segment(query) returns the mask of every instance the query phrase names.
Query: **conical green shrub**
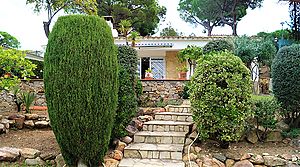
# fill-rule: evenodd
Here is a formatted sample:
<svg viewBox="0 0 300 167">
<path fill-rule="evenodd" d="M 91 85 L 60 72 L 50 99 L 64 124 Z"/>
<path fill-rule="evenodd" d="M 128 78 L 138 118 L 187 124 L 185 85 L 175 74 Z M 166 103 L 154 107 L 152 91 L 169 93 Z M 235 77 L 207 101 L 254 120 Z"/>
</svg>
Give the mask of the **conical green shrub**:
<svg viewBox="0 0 300 167">
<path fill-rule="evenodd" d="M 62 154 L 68 166 L 75 166 L 80 159 L 89 166 L 93 167 L 99 166 L 108 148 L 115 112 L 117 106 L 118 78 L 118 64 L 116 50 L 110 28 L 104 20 L 95 16 L 72 15 L 60 17 L 57 21 L 50 34 L 45 56 L 44 79 L 46 96 L 51 125 L 61 149 Z"/>
</svg>

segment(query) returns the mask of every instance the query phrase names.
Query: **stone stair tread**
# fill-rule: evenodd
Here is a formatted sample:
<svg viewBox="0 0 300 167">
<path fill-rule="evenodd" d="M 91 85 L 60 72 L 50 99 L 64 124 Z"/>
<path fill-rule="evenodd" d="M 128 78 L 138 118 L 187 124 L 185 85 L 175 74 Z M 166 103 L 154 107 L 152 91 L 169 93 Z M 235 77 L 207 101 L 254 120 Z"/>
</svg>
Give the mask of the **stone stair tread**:
<svg viewBox="0 0 300 167">
<path fill-rule="evenodd" d="M 119 167 L 184 167 L 185 165 L 183 161 L 175 160 L 170 160 L 152 159 L 139 159 L 129 158 L 126 158 L 122 159 L 119 165 Z"/>
<path fill-rule="evenodd" d="M 155 115 L 169 115 L 184 116 L 192 116 L 193 114 L 192 113 L 188 113 L 176 112 L 157 112 L 159 113 L 155 113 Z"/>
<path fill-rule="evenodd" d="M 169 107 L 178 108 L 190 108 L 192 106 L 188 105 L 169 105 L 165 106 L 168 107 L 171 108 Z"/>
<path fill-rule="evenodd" d="M 141 143 L 133 143 L 124 148 L 126 149 L 124 150 L 133 150 L 150 151 L 167 151 L 178 152 L 182 152 L 183 148 L 183 144 L 157 144 Z"/>
<path fill-rule="evenodd" d="M 186 136 L 186 132 L 159 132 L 153 131 L 155 132 L 149 131 L 142 131 L 135 133 L 135 136 L 150 136 L 161 137 L 159 136 L 166 137 L 184 137 Z"/>
<path fill-rule="evenodd" d="M 188 126 L 193 124 L 193 122 L 188 122 L 172 121 L 157 120 L 154 120 L 146 122 L 145 121 L 144 125 L 183 125 L 187 126 L 186 125 Z"/>
</svg>

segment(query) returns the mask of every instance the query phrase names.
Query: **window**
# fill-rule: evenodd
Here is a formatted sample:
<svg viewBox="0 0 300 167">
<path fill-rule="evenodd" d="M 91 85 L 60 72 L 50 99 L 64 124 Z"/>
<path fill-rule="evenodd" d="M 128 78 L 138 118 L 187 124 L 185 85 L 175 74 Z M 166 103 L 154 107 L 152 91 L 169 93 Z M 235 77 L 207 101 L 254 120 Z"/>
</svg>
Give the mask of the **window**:
<svg viewBox="0 0 300 167">
<path fill-rule="evenodd" d="M 147 57 L 143 57 L 139 59 L 138 66 L 138 72 L 141 79 L 144 79 L 145 77 L 145 72 L 148 68 L 152 69 L 153 78 L 156 79 L 164 79 L 165 77 L 165 62 L 164 58 L 155 58 Z"/>
</svg>

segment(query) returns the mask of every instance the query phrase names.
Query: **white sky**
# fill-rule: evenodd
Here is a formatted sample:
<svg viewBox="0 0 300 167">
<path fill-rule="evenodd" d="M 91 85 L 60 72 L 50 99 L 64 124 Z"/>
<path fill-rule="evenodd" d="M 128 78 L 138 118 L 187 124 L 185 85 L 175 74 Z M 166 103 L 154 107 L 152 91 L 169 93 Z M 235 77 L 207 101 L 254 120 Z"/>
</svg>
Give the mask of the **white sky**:
<svg viewBox="0 0 300 167">
<path fill-rule="evenodd" d="M 41 50 L 43 45 L 47 45 L 47 39 L 44 33 L 42 22 L 47 20 L 47 16 L 46 12 L 38 14 L 33 12 L 33 6 L 26 5 L 26 0 L 0 0 L 0 31 L 4 31 L 16 37 L 21 42 L 21 49 L 32 50 Z M 270 32 L 281 29 L 280 22 L 289 21 L 288 4 L 286 3 L 282 3 L 278 4 L 278 0 L 264 0 L 263 7 L 253 10 L 249 10 L 247 15 L 239 22 L 237 31 L 239 35 L 247 34 L 248 35 L 254 35 L 261 31 Z M 177 11 L 179 0 L 158 0 L 159 4 L 167 7 L 167 13 L 165 22 L 160 23 L 160 29 L 164 28 L 169 22 L 177 30 L 184 33 L 187 36 L 193 33 L 199 36 L 206 36 L 202 32 L 204 27 L 200 26 L 196 27 L 185 22 L 179 17 L 179 13 Z M 212 34 L 231 34 L 231 27 L 220 27 L 213 30 Z M 54 25 L 55 18 L 51 25 Z M 288 27 L 284 24 L 284 28 Z"/>
</svg>

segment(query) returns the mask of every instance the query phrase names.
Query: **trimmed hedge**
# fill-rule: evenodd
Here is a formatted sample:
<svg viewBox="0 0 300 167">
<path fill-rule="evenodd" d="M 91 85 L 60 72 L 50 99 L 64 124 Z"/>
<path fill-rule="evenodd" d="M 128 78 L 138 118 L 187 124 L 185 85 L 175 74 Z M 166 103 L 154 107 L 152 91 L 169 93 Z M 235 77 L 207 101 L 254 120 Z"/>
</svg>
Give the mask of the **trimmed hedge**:
<svg viewBox="0 0 300 167">
<path fill-rule="evenodd" d="M 190 91 L 190 97 L 193 114 L 193 118 L 198 130 L 200 139 L 204 140 L 208 138 L 215 138 L 223 142 L 233 141 L 237 141 L 244 130 L 245 119 L 249 116 L 251 104 L 250 100 L 251 96 L 251 87 L 250 72 L 241 60 L 241 59 L 228 52 L 216 52 L 216 53 L 205 55 L 198 60 L 198 65 L 194 74 L 191 80 Z"/>
<path fill-rule="evenodd" d="M 211 52 L 215 52 L 226 51 L 233 52 L 234 48 L 233 44 L 226 40 L 215 40 L 208 42 L 203 48 L 203 53 L 206 54 Z"/>
<path fill-rule="evenodd" d="M 108 149 L 117 103 L 118 79 L 118 66 L 116 50 L 110 28 L 104 20 L 96 16 L 76 15 L 59 17 L 50 34 L 45 55 L 45 67 L 44 72 L 45 90 L 49 114 L 51 121 L 51 125 L 64 158 L 68 166 L 75 166 L 81 158 L 87 166 L 98 166 L 102 161 Z"/>
<path fill-rule="evenodd" d="M 125 129 L 137 112 L 138 110 L 137 89 L 137 80 L 136 75 L 138 58 L 137 60 L 137 54 L 136 50 L 128 46 L 119 46 L 118 49 L 118 59 L 120 68 L 119 75 L 119 82 L 118 101 L 118 108 L 116 112 L 115 124 L 112 133 L 112 138 L 119 138 L 127 135 L 127 131 Z"/>
<path fill-rule="evenodd" d="M 272 80 L 274 96 L 278 99 L 282 106 L 285 110 L 285 116 L 292 127 L 299 127 L 300 123 L 300 109 L 299 111 L 300 105 L 300 45 L 292 45 L 290 46 L 282 47 L 278 52 L 273 61 L 272 66 Z"/>
</svg>

